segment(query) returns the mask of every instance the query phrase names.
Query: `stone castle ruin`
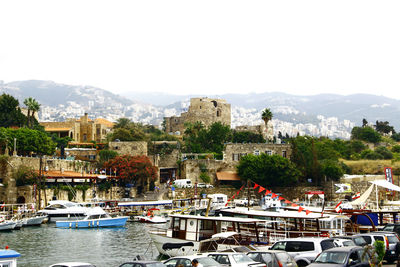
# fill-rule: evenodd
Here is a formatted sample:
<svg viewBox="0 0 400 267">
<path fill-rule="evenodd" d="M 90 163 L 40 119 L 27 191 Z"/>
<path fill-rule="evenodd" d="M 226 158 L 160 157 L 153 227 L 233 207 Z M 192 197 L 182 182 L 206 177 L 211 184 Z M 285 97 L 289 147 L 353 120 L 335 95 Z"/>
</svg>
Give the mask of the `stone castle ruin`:
<svg viewBox="0 0 400 267">
<path fill-rule="evenodd" d="M 194 123 L 198 121 L 202 122 L 205 127 L 209 127 L 211 125 L 216 122 L 220 122 L 226 125 L 231 126 L 231 105 L 222 99 L 213 99 L 205 97 L 206 98 L 190 98 L 190 104 L 188 112 L 181 113 L 181 116 L 164 117 L 166 133 L 183 134 L 185 129 L 184 124 L 187 123 Z"/>
</svg>

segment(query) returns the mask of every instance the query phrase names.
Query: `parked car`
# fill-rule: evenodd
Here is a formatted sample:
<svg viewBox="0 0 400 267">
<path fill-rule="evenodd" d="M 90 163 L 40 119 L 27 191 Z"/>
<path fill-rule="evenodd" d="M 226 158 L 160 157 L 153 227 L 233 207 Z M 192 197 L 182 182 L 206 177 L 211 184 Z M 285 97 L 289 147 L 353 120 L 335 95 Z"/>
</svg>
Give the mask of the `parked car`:
<svg viewBox="0 0 400 267">
<path fill-rule="evenodd" d="M 226 252 L 214 252 L 212 253 L 208 253 L 208 256 L 215 260 L 221 264 L 226 266 L 235 267 L 265 267 L 267 266 L 263 263 L 255 261 L 244 253 Z"/>
<path fill-rule="evenodd" d="M 218 262 L 211 258 L 206 256 L 207 255 L 189 255 L 185 256 L 177 256 L 164 261 L 164 264 L 168 267 L 176 267 L 181 264 L 185 267 L 192 267 L 191 263 L 193 259 L 196 259 L 202 267 L 223 267 Z"/>
<path fill-rule="evenodd" d="M 270 250 L 268 251 L 252 251 L 247 253 L 247 255 L 255 261 L 264 263 L 269 267 L 297 267 L 297 265 L 293 258 L 286 252 L 284 251 L 274 250 Z"/>
<path fill-rule="evenodd" d="M 366 245 L 367 245 L 367 243 L 363 237 L 354 235 L 352 236 L 336 236 L 332 239 L 337 240 L 337 239 L 346 240 L 351 240 L 356 246 L 360 246 L 362 247 Z M 336 244 L 340 246 L 338 243 Z"/>
<path fill-rule="evenodd" d="M 134 261 L 130 262 L 127 262 L 120 265 L 119 267 L 166 267 L 166 265 L 160 262 L 156 261 Z"/>
<path fill-rule="evenodd" d="M 355 242 L 350 238 L 338 237 L 333 237 L 334 242 L 337 247 L 354 246 L 356 246 Z"/>
<path fill-rule="evenodd" d="M 370 259 L 367 253 L 365 253 L 363 248 L 358 246 L 349 246 L 347 247 L 337 247 L 325 250 L 319 254 L 315 260 L 307 267 L 324 267 L 329 266 L 342 267 L 346 267 L 350 266 L 355 267 L 370 267 L 369 259 Z"/>
<path fill-rule="evenodd" d="M 96 266 L 89 263 L 75 262 L 65 262 L 63 263 L 59 263 L 51 265 L 50 267 L 96 267 Z"/>
<path fill-rule="evenodd" d="M 400 223 L 389 223 L 391 224 L 387 224 L 383 227 L 382 231 L 390 232 L 394 232 L 398 234 L 400 237 Z"/>
<path fill-rule="evenodd" d="M 318 254 L 327 249 L 335 247 L 334 239 L 328 238 L 292 238 L 288 239 L 285 239 L 281 241 L 276 242 L 271 248 L 271 250 L 283 250 L 287 252 L 292 256 L 299 267 L 303 267 L 308 265 L 316 258 Z"/>
<path fill-rule="evenodd" d="M 373 232 L 360 234 L 355 235 L 361 237 L 365 240 L 367 244 L 373 245 L 376 240 L 379 240 L 384 242 L 386 251 L 385 254 L 384 258 L 388 263 L 392 263 L 398 259 L 400 252 L 400 240 L 397 234 L 393 232 L 388 232 L 381 231 L 377 232 Z"/>
</svg>

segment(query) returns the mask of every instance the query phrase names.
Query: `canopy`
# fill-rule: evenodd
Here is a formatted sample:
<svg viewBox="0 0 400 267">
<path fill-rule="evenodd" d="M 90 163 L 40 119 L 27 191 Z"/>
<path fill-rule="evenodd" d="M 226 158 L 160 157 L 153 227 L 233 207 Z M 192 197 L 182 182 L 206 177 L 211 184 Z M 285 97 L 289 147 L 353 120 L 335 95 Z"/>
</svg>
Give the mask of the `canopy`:
<svg viewBox="0 0 400 267">
<path fill-rule="evenodd" d="M 373 190 L 374 184 L 372 184 L 360 197 L 351 202 L 352 205 L 359 205 L 366 202 L 370 195 Z"/>
<path fill-rule="evenodd" d="M 377 180 L 370 182 L 376 185 L 384 187 L 391 190 L 398 191 L 400 192 L 400 187 L 395 185 L 394 184 L 389 182 L 386 180 Z"/>
<path fill-rule="evenodd" d="M 227 232 L 223 232 L 212 235 L 212 239 L 222 238 L 226 238 L 225 239 L 238 234 L 238 233 L 233 231 L 229 231 Z"/>
</svg>

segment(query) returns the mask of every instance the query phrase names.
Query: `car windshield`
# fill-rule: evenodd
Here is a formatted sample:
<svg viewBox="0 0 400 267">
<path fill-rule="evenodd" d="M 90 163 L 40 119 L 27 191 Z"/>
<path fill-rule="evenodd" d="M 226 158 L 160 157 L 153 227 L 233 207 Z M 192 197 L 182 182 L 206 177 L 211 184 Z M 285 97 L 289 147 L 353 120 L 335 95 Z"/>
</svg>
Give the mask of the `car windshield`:
<svg viewBox="0 0 400 267">
<path fill-rule="evenodd" d="M 252 262 L 253 260 L 248 256 L 244 254 L 233 254 L 232 256 L 234 260 L 238 263 L 248 262 Z"/>
<path fill-rule="evenodd" d="M 367 243 L 363 237 L 355 237 L 353 240 L 356 245 L 359 246 L 363 246 L 367 244 Z"/>
<path fill-rule="evenodd" d="M 213 259 L 209 257 L 203 257 L 201 258 L 197 258 L 198 262 L 203 266 L 205 267 L 208 266 L 220 266 L 220 264 L 216 261 Z"/>
<path fill-rule="evenodd" d="M 383 231 L 393 232 L 394 230 L 394 225 L 386 225 L 383 229 Z"/>
<path fill-rule="evenodd" d="M 315 260 L 316 263 L 326 263 L 339 264 L 343 264 L 346 262 L 347 254 L 346 252 L 337 252 L 325 251 L 321 253 Z"/>
<path fill-rule="evenodd" d="M 387 237 L 390 244 L 396 243 L 400 241 L 399 240 L 397 236 L 398 235 L 388 235 Z"/>
</svg>

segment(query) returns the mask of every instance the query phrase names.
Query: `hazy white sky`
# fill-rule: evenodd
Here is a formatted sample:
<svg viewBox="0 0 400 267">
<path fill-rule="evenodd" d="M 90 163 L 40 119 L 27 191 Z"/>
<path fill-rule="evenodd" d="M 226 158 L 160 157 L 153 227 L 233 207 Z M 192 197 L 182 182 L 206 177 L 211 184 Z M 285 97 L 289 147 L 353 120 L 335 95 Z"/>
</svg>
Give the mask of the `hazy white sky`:
<svg viewBox="0 0 400 267">
<path fill-rule="evenodd" d="M 59 83 L 92 85 L 117 93 L 129 91 L 158 91 L 182 94 L 213 94 L 280 91 L 295 94 L 337 93 L 341 94 L 368 93 L 400 98 L 400 1 L 337 0 L 329 1 L 276 0 L 210 1 L 126 0 L 102 0 L 31 1 L 6 0 L 0 2 L 0 79 L 6 82 L 29 79 L 52 80 Z"/>
</svg>

